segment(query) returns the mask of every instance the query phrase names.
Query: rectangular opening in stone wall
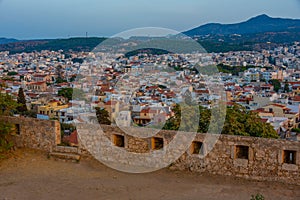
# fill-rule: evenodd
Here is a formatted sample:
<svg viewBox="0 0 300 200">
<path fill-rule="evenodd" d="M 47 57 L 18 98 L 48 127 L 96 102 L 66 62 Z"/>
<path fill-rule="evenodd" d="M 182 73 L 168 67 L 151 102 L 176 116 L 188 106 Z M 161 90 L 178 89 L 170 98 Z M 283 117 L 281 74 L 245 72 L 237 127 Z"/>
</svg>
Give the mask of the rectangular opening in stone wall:
<svg viewBox="0 0 300 200">
<path fill-rule="evenodd" d="M 296 164 L 296 151 L 286 150 L 284 150 L 283 155 L 283 162 L 289 164 Z"/>
<path fill-rule="evenodd" d="M 190 148 L 190 153 L 193 154 L 202 154 L 201 148 L 202 148 L 203 143 L 202 142 L 194 141 L 193 142 Z"/>
<path fill-rule="evenodd" d="M 248 146 L 238 145 L 237 145 L 235 149 L 235 158 L 240 159 L 248 159 L 249 157 L 249 148 Z"/>
<path fill-rule="evenodd" d="M 164 142 L 163 138 L 153 137 L 151 141 L 151 145 L 153 150 L 158 150 L 163 148 L 164 146 Z"/>
<path fill-rule="evenodd" d="M 113 142 L 115 146 L 121 147 L 125 147 L 125 137 L 122 135 L 115 135 L 117 134 L 113 135 Z"/>
<path fill-rule="evenodd" d="M 21 134 L 20 129 L 20 124 L 15 124 L 15 134 L 20 135 Z"/>
</svg>

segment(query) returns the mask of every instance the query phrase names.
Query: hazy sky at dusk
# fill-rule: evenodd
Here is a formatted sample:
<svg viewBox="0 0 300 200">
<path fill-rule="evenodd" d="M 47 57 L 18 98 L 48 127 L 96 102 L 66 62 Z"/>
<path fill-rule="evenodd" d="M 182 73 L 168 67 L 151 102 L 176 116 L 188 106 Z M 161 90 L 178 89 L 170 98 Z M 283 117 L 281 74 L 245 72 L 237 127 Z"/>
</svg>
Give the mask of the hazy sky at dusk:
<svg viewBox="0 0 300 200">
<path fill-rule="evenodd" d="M 179 31 L 187 30 L 206 23 L 210 22 L 233 23 L 243 21 L 257 15 L 264 13 L 274 17 L 296 18 L 300 18 L 300 0 L 198 0 L 113 0 L 0 0 L 0 37 L 11 37 L 20 39 L 41 38 L 62 38 L 76 36 L 84 36 L 86 31 L 91 36 L 110 36 L 129 29 L 143 27 L 161 27 L 173 29 Z"/>
</svg>

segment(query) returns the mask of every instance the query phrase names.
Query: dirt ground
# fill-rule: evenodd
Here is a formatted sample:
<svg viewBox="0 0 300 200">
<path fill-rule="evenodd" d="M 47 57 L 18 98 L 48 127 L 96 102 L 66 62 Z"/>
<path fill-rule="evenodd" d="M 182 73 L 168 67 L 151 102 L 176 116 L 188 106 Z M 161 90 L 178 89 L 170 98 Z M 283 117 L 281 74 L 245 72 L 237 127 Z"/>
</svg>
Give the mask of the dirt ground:
<svg viewBox="0 0 300 200">
<path fill-rule="evenodd" d="M 60 161 L 55 161 L 47 158 L 46 154 L 41 152 L 23 149 L 17 151 L 10 158 L 0 161 L 0 200 L 9 200 L 14 199 L 27 200 L 47 200 L 70 199 L 74 200 L 79 199 L 96 200 L 142 200 L 146 199 L 199 200 L 213 199 L 250 200 L 252 194 L 262 193 L 267 200 L 300 199 L 300 186 L 287 185 L 271 182 L 265 182 L 249 181 L 242 179 L 207 175 L 176 171 L 165 169 L 156 172 L 145 174 L 129 174 L 116 171 L 109 168 L 94 160 L 83 159 L 79 163 L 75 163 Z"/>
</svg>

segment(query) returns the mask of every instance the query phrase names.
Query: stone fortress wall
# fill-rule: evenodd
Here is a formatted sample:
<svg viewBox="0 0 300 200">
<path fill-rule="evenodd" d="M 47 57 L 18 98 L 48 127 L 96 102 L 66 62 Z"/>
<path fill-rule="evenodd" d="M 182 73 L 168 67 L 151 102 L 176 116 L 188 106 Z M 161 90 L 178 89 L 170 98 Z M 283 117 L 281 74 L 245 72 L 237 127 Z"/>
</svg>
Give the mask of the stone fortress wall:
<svg viewBox="0 0 300 200">
<path fill-rule="evenodd" d="M 300 142 L 275 139 L 270 139 L 250 137 L 223 135 L 220 136 L 212 151 L 209 152 L 207 156 L 203 157 L 199 156 L 208 149 L 207 145 L 204 141 L 206 134 L 197 133 L 195 138 L 189 149 L 175 162 L 169 165 L 170 169 L 183 170 L 187 170 L 193 172 L 205 173 L 238 177 L 256 180 L 280 181 L 281 182 L 300 185 Z M 11 117 L 3 119 L 18 125 L 14 139 L 17 147 L 24 147 L 43 150 L 50 153 L 60 142 L 60 129 L 59 122 L 55 121 L 48 121 L 29 118 L 18 118 Z M 104 131 L 106 136 L 111 142 L 113 146 L 130 152 L 143 153 L 158 151 L 163 151 L 175 136 L 176 131 L 168 131 L 162 130 L 154 136 L 149 138 L 138 138 L 125 133 L 117 127 L 113 126 L 101 125 L 101 127 Z M 79 124 L 80 129 L 86 130 L 85 137 L 87 137 L 84 145 L 80 142 L 78 151 L 83 155 L 90 155 L 89 151 L 100 144 L 95 134 L 95 130 L 99 129 L 99 125 L 85 124 Z M 144 129 L 138 128 L 132 128 L 132 132 L 138 133 L 144 131 Z M 118 159 L 125 162 L 127 158 L 120 156 Z M 143 162 L 147 165 L 147 159 Z"/>
<path fill-rule="evenodd" d="M 11 123 L 14 127 L 12 128 L 13 134 L 13 141 L 17 147 L 22 147 L 42 150 L 45 151 L 51 151 L 57 145 L 61 143 L 60 123 L 57 121 L 41 120 L 33 118 L 19 117 L 1 117 L 0 120 Z"/>
</svg>

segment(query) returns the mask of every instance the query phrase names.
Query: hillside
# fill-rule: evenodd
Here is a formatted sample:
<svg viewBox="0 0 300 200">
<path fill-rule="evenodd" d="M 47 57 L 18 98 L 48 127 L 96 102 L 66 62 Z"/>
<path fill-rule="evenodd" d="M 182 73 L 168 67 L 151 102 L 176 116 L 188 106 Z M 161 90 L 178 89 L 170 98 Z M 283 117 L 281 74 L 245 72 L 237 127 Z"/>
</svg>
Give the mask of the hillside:
<svg viewBox="0 0 300 200">
<path fill-rule="evenodd" d="M 10 38 L 0 38 L 0 44 L 6 44 L 14 42 L 17 42 L 18 40 Z"/>
<path fill-rule="evenodd" d="M 71 38 L 67 39 L 35 40 L 21 41 L 10 43 L 0 45 L 0 51 L 10 51 L 10 53 L 30 52 L 35 51 L 47 50 L 51 50 L 55 51 L 59 50 L 70 51 L 68 50 L 77 51 L 91 51 L 95 47 L 105 40 L 105 38 L 102 38 L 93 37 L 89 38 Z"/>
<path fill-rule="evenodd" d="M 227 24 L 211 23 L 204 25 L 198 27 L 185 32 L 183 33 L 189 36 L 219 35 L 248 34 L 253 34 L 269 32 L 299 32 L 300 28 L 300 19 L 291 19 L 273 18 L 266 15 L 259 15 L 248 20 L 244 22 L 233 24 Z"/>
<path fill-rule="evenodd" d="M 243 22 L 235 24 L 226 24 L 210 23 L 187 31 L 183 33 L 194 38 L 209 52 L 223 52 L 249 50 L 259 50 L 263 48 L 271 49 L 279 45 L 289 45 L 296 41 L 300 41 L 300 19 L 291 19 L 273 18 L 266 15 L 260 15 Z M 75 38 L 63 39 L 18 41 L 13 39 L 0 38 L 0 51 L 9 51 L 12 53 L 28 52 L 46 50 L 59 50 L 61 49 L 65 51 L 90 51 L 106 39 L 102 37 L 92 37 L 90 38 Z"/>
</svg>

